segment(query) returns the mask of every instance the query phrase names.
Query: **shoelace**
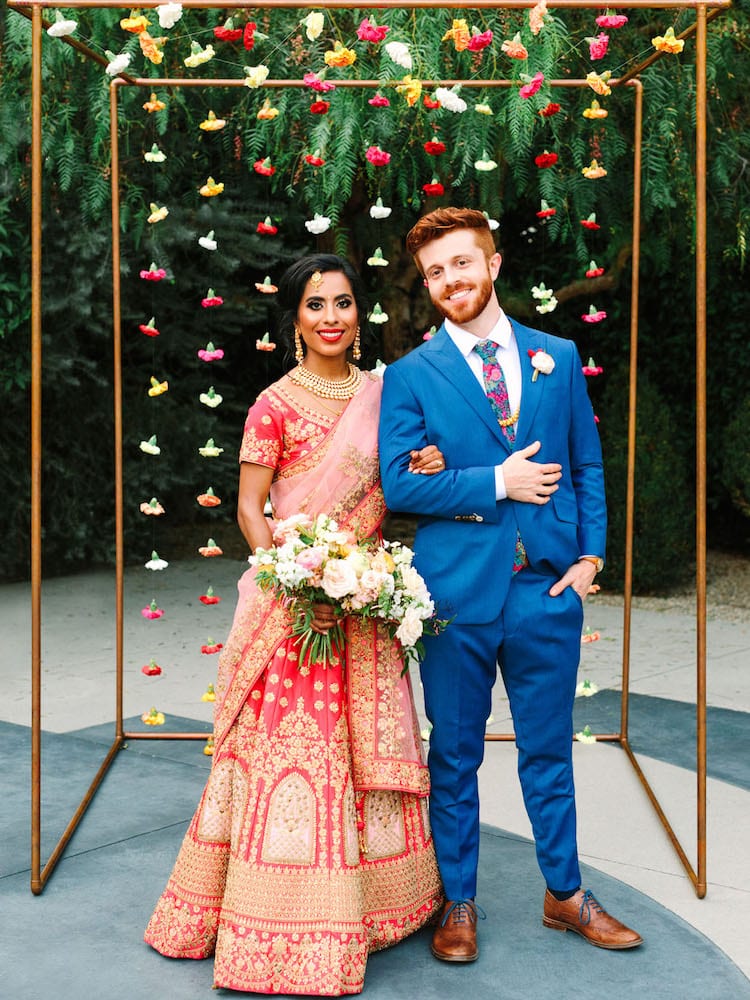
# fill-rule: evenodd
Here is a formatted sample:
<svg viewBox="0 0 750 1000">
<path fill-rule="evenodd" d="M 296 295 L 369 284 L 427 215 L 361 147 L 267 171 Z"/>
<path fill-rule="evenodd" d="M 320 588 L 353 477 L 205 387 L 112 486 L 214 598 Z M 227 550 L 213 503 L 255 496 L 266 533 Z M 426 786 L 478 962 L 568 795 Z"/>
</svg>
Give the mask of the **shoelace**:
<svg viewBox="0 0 750 1000">
<path fill-rule="evenodd" d="M 586 925 L 591 921 L 591 909 L 594 908 L 597 913 L 601 913 L 606 912 L 590 890 L 585 890 L 579 911 L 579 917 L 581 924 Z"/>
<path fill-rule="evenodd" d="M 486 919 L 486 914 L 481 907 L 471 899 L 454 901 L 446 912 L 441 921 L 441 927 L 445 926 L 449 917 L 453 916 L 453 923 L 476 922 L 477 918 L 482 919 Z"/>
</svg>

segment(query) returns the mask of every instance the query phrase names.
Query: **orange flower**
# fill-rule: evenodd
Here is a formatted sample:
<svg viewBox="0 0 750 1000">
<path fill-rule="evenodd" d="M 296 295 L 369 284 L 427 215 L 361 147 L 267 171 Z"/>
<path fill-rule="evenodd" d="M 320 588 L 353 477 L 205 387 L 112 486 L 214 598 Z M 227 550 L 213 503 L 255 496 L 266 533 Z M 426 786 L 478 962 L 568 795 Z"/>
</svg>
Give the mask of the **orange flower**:
<svg viewBox="0 0 750 1000">
<path fill-rule="evenodd" d="M 263 282 L 256 282 L 255 285 L 256 290 L 264 294 L 273 294 L 278 291 L 278 287 L 272 284 L 271 281 L 270 276 L 266 276 Z"/>
<path fill-rule="evenodd" d="M 597 159 L 592 159 L 591 164 L 587 167 L 582 169 L 582 174 L 588 179 L 597 179 L 607 175 L 606 169 L 599 165 Z"/>
<path fill-rule="evenodd" d="M 501 51 L 505 53 L 508 57 L 515 59 L 524 60 L 528 58 L 528 52 L 526 48 L 522 43 L 520 33 L 517 33 L 512 40 L 505 40 L 501 46 Z"/>
<path fill-rule="evenodd" d="M 206 182 L 199 190 L 200 194 L 205 197 L 213 197 L 218 195 L 223 192 L 224 188 L 223 182 L 216 182 L 210 175 Z"/>
<path fill-rule="evenodd" d="M 216 544 L 213 538 L 209 538 L 206 545 L 198 548 L 200 554 L 205 557 L 211 557 L 223 555 L 223 550 Z"/>
<path fill-rule="evenodd" d="M 139 32 L 139 42 L 142 53 L 152 64 L 159 65 L 163 61 L 164 55 L 162 50 L 163 46 L 167 40 L 166 36 L 153 38 L 146 30 Z"/>
<path fill-rule="evenodd" d="M 204 507 L 213 507 L 221 504 L 221 499 L 215 495 L 213 488 L 209 487 L 206 492 L 197 496 L 197 500 L 198 504 Z"/>
<path fill-rule="evenodd" d="M 608 84 L 608 81 L 611 76 L 611 71 L 606 71 L 601 74 L 593 72 L 588 73 L 585 80 L 592 90 L 600 96 L 609 96 L 611 93 L 611 89 Z"/>
<path fill-rule="evenodd" d="M 465 51 L 468 47 L 470 37 L 470 32 L 466 20 L 462 18 L 460 19 L 453 19 L 451 28 L 444 35 L 442 39 L 444 41 L 449 39 L 453 40 L 456 51 Z"/>
<path fill-rule="evenodd" d="M 418 103 L 422 90 L 422 82 L 418 79 L 414 79 L 409 75 L 405 75 L 402 80 L 402 83 L 396 87 L 396 92 L 404 97 L 409 107 L 413 107 Z"/>
<path fill-rule="evenodd" d="M 226 124 L 226 120 L 217 118 L 213 110 L 209 110 L 207 118 L 199 125 L 200 129 L 206 131 L 218 131 L 224 128 Z"/>
<path fill-rule="evenodd" d="M 347 67 L 352 65 L 357 60 L 356 52 L 345 47 L 337 40 L 334 45 L 334 49 L 326 51 L 324 58 L 326 65 L 333 67 Z"/>
<path fill-rule="evenodd" d="M 162 110 L 166 107 L 165 103 L 158 99 L 156 93 L 152 92 L 148 101 L 143 104 L 143 108 L 149 113 L 151 113 Z"/>
<path fill-rule="evenodd" d="M 135 11 L 131 11 L 131 16 L 120 21 L 120 27 L 124 30 L 134 34 L 139 34 L 147 30 L 151 22 L 143 15 L 136 15 Z"/>
<path fill-rule="evenodd" d="M 156 710 L 153 706 L 148 712 L 142 714 L 141 718 L 143 723 L 154 726 L 165 724 L 165 717 L 163 713 Z"/>
<path fill-rule="evenodd" d="M 673 54 L 677 54 L 681 53 L 684 47 L 684 40 L 675 38 L 674 28 L 670 26 L 663 36 L 657 36 L 651 39 L 652 44 L 657 51 Z"/>
<path fill-rule="evenodd" d="M 588 119 L 605 119 L 608 115 L 608 111 L 600 106 L 599 102 L 595 99 L 593 99 L 590 106 L 582 111 L 582 116 Z"/>
<path fill-rule="evenodd" d="M 539 0 L 535 7 L 529 11 L 529 26 L 533 35 L 538 35 L 544 25 L 544 18 L 547 12 L 546 0 Z"/>
<path fill-rule="evenodd" d="M 270 100 L 267 97 L 259 111 L 258 111 L 256 116 L 258 120 L 273 120 L 280 114 L 279 109 L 271 106 Z"/>
</svg>

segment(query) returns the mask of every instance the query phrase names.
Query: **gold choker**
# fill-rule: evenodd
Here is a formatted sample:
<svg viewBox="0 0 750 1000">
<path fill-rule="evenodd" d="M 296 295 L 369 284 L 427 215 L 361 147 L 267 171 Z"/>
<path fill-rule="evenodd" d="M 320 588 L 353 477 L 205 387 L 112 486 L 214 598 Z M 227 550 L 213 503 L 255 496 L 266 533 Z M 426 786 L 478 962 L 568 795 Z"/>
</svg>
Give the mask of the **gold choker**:
<svg viewBox="0 0 750 1000">
<path fill-rule="evenodd" d="M 327 399 L 348 400 L 356 394 L 362 379 L 362 373 L 360 369 L 348 362 L 349 373 L 343 380 L 329 380 L 312 372 L 300 364 L 288 373 L 289 380 L 304 388 L 316 396 Z"/>
</svg>

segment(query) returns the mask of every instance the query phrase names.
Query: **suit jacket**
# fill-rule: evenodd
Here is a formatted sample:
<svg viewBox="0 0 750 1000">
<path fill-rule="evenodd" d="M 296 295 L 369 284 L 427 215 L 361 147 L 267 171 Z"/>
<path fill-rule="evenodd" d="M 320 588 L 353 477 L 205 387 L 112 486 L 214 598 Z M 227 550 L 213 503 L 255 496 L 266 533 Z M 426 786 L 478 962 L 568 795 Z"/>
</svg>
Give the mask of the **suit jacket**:
<svg viewBox="0 0 750 1000">
<path fill-rule="evenodd" d="M 531 566 L 558 579 L 582 554 L 605 555 L 606 515 L 601 447 L 578 353 L 574 343 L 511 321 L 520 355 L 522 374 L 522 396 L 514 446 L 508 442 L 479 383 L 443 326 L 432 339 L 385 369 L 379 440 L 382 484 L 389 509 L 419 516 L 415 545 L 415 565 L 426 580 L 441 617 L 453 616 L 458 623 L 481 624 L 495 619 L 501 610 L 511 579 L 516 532 L 520 530 Z M 545 505 L 495 499 L 495 466 L 537 439 L 542 445 L 533 462 L 558 462 L 563 469 L 558 489 Z M 433 477 L 408 473 L 409 451 L 435 444 L 445 455 L 446 469 Z M 534 379 L 529 350 L 545 350 L 555 361 L 554 371 Z"/>
</svg>

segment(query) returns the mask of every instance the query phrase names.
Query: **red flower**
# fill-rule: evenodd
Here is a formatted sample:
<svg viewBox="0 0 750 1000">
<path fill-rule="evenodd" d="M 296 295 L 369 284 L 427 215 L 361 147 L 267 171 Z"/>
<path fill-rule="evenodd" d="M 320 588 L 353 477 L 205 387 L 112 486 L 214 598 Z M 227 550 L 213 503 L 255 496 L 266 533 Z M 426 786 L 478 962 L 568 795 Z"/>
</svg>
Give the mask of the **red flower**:
<svg viewBox="0 0 750 1000">
<path fill-rule="evenodd" d="M 153 676 L 158 675 L 162 673 L 162 668 L 156 664 L 155 660 L 151 658 L 150 663 L 141 667 L 141 672 L 147 676 Z"/>
<path fill-rule="evenodd" d="M 549 206 L 536 212 L 537 218 L 543 219 L 551 217 L 556 214 L 557 209 Z"/>
<path fill-rule="evenodd" d="M 375 166 L 384 166 L 388 164 L 391 158 L 391 154 L 383 150 L 378 146 L 370 146 L 366 151 L 366 159 Z"/>
<path fill-rule="evenodd" d="M 600 276 L 605 273 L 605 267 L 598 267 L 594 266 L 589 268 L 585 273 L 586 278 L 595 278 Z"/>
<path fill-rule="evenodd" d="M 554 166 L 558 160 L 558 155 L 555 153 L 551 153 L 545 150 L 543 153 L 536 156 L 534 161 L 538 168 L 542 169 Z"/>
<path fill-rule="evenodd" d="M 539 115 L 546 118 L 551 117 L 558 113 L 561 109 L 561 104 L 554 102 L 549 102 L 545 107 L 539 110 Z"/>
<path fill-rule="evenodd" d="M 201 646 L 201 653 L 205 654 L 209 654 L 218 653 L 223 647 L 223 643 L 215 643 L 210 640 L 209 639 L 209 643 Z"/>
<path fill-rule="evenodd" d="M 325 164 L 325 160 L 319 156 L 311 154 L 306 154 L 304 158 L 307 164 L 317 167 L 323 166 Z"/>
<path fill-rule="evenodd" d="M 222 599 L 219 597 L 214 595 L 213 590 L 211 586 L 209 586 L 206 593 L 199 597 L 200 602 L 206 605 L 211 605 L 219 603 Z"/>
<path fill-rule="evenodd" d="M 278 232 L 278 228 L 271 223 L 270 217 L 266 217 L 266 220 L 257 224 L 256 232 L 262 235 L 274 235 Z"/>
<path fill-rule="evenodd" d="M 243 38 L 243 42 L 244 48 L 248 51 L 252 49 L 255 43 L 254 33 L 257 27 L 256 22 L 247 22 L 244 29 Z"/>
<path fill-rule="evenodd" d="M 589 361 L 587 365 L 582 366 L 582 371 L 585 376 L 590 376 L 592 377 L 600 375 L 603 371 L 603 367 L 595 365 L 593 358 L 589 358 Z"/>
<path fill-rule="evenodd" d="M 158 608 L 156 604 L 155 598 L 150 604 L 142 609 L 141 613 L 144 618 L 152 620 L 158 619 L 163 616 L 164 612 L 163 609 Z"/>
<path fill-rule="evenodd" d="M 430 155 L 436 156 L 440 155 L 446 151 L 446 146 L 443 142 L 436 139 L 424 143 L 424 151 Z"/>
<path fill-rule="evenodd" d="M 243 29 L 230 27 L 226 26 L 232 24 L 231 18 L 222 26 L 214 26 L 213 33 L 218 40 L 232 42 L 239 40 L 243 35 Z"/>
<path fill-rule="evenodd" d="M 377 43 L 381 42 L 386 36 L 389 29 L 387 26 L 380 26 L 370 23 L 369 18 L 365 18 L 360 24 L 357 33 L 359 40 Z"/>
<path fill-rule="evenodd" d="M 596 221 L 596 216 L 594 212 L 587 219 L 583 219 L 579 220 L 582 227 L 588 230 L 594 231 L 600 229 L 601 227 Z"/>
<path fill-rule="evenodd" d="M 160 331 L 154 326 L 155 319 L 152 317 L 147 324 L 139 324 L 139 330 L 145 335 L 151 337 L 155 337 L 160 335 Z"/>
<path fill-rule="evenodd" d="M 330 102 L 323 100 L 319 100 L 313 102 L 310 106 L 310 112 L 313 114 L 322 115 L 327 113 L 330 107 Z"/>
<path fill-rule="evenodd" d="M 607 318 L 607 314 L 605 310 L 597 310 L 592 306 L 589 312 L 581 315 L 582 322 L 583 321 L 590 324 L 595 324 L 600 322 Z"/>
<path fill-rule="evenodd" d="M 166 270 L 162 268 L 156 268 L 156 266 L 152 264 L 149 270 L 144 270 L 146 269 L 140 271 L 140 278 L 149 281 L 158 281 L 163 280 L 166 276 Z"/>
<path fill-rule="evenodd" d="M 606 13 L 599 16 L 595 19 L 597 26 L 606 28 L 616 29 L 621 27 L 628 22 L 627 16 L 613 13 Z"/>
<path fill-rule="evenodd" d="M 434 180 L 431 182 L 423 185 L 422 189 L 427 196 L 439 196 L 444 194 L 444 186 L 439 182 Z"/>
<path fill-rule="evenodd" d="M 276 168 L 271 165 L 270 157 L 266 157 L 265 159 L 256 161 L 254 162 L 253 167 L 256 173 L 265 176 L 270 176 L 274 174 Z"/>
<path fill-rule="evenodd" d="M 214 294 L 211 288 L 208 295 L 201 300 L 201 304 L 203 308 L 208 308 L 220 306 L 223 304 L 223 298 Z"/>
<path fill-rule="evenodd" d="M 386 107 L 390 106 L 390 102 L 388 98 L 378 93 L 375 96 L 368 100 L 368 104 L 374 107 Z"/>
<path fill-rule="evenodd" d="M 491 30 L 480 33 L 472 34 L 468 42 L 467 47 L 469 51 L 476 52 L 481 51 L 490 45 L 493 39 L 493 34 Z"/>
<path fill-rule="evenodd" d="M 439 109 L 441 106 L 440 100 L 432 99 L 427 93 L 423 97 L 423 102 L 424 106 L 428 109 Z"/>
</svg>

